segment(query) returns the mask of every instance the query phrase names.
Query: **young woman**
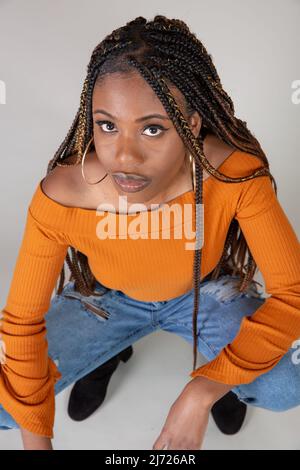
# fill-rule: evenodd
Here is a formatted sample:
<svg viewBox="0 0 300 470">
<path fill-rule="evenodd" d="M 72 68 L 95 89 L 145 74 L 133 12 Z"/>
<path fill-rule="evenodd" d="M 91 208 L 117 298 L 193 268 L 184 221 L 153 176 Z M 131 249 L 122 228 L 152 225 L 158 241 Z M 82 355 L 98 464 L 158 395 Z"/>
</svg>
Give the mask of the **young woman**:
<svg viewBox="0 0 300 470">
<path fill-rule="evenodd" d="M 210 410 L 228 394 L 234 394 L 237 402 L 278 411 L 292 408 L 300 403 L 300 370 L 293 358 L 293 343 L 300 335 L 300 253 L 298 239 L 277 198 L 276 185 L 263 150 L 244 122 L 235 116 L 233 102 L 223 88 L 210 55 L 184 22 L 159 15 L 148 22 L 141 16 L 111 33 L 93 51 L 82 90 L 80 106 L 69 132 L 48 166 L 47 174 L 38 184 L 28 208 L 25 230 L 1 324 L 0 425 L 2 429 L 20 428 L 25 449 L 52 449 L 55 395 L 72 383 L 88 376 L 113 358 L 129 359 L 131 344 L 159 329 L 179 335 L 194 346 L 194 362 L 190 380 L 171 407 L 163 428 L 153 445 L 153 449 L 201 449 Z M 261 296 L 253 278 L 258 266 L 264 278 L 269 299 Z M 196 369 L 197 350 L 209 361 Z M 65 283 L 64 260 L 70 269 L 69 282 Z M 50 299 L 59 277 L 58 288 Z"/>
</svg>

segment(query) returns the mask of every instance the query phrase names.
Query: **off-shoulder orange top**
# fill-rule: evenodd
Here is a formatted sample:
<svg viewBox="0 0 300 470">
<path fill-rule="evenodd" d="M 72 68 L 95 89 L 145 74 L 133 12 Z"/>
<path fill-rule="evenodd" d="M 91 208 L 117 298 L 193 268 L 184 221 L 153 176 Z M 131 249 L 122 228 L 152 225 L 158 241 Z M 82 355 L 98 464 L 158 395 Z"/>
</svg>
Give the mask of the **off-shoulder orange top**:
<svg viewBox="0 0 300 470">
<path fill-rule="evenodd" d="M 129 296 L 142 301 L 163 301 L 181 295 L 192 288 L 194 251 L 185 247 L 191 240 L 185 236 L 173 236 L 181 226 L 194 221 L 194 210 L 180 223 L 174 222 L 167 237 L 162 236 L 165 230 L 150 223 L 150 210 L 137 214 L 129 213 L 117 229 L 115 238 L 104 236 L 108 213 L 82 208 L 65 206 L 53 200 L 43 192 L 40 181 L 29 204 L 23 238 L 19 251 L 6 303 L 2 310 L 1 334 L 2 354 L 0 381 L 0 403 L 20 426 L 34 433 L 52 438 L 55 412 L 54 384 L 62 375 L 47 353 L 45 316 L 69 246 L 74 247 L 87 255 L 90 267 L 97 280 L 109 288 L 121 290 Z M 297 236 L 275 194 L 269 176 L 263 176 L 239 183 L 226 183 L 211 176 L 204 181 L 203 193 L 204 215 L 201 279 L 213 270 L 221 256 L 230 222 L 235 217 L 239 224 L 264 280 L 266 293 L 270 295 L 252 317 L 244 317 L 240 330 L 232 343 L 227 345 L 216 358 L 190 373 L 190 377 L 204 376 L 223 383 L 236 384 L 248 383 L 273 368 L 288 350 L 294 340 L 300 337 L 300 248 Z M 221 172 L 232 177 L 246 176 L 263 165 L 258 158 L 248 153 L 236 150 L 218 167 Z M 194 204 L 194 193 L 189 191 L 168 202 L 182 207 L 186 204 Z M 144 223 L 140 223 L 139 237 L 129 237 L 130 232 L 137 232 L 137 220 L 142 214 Z M 120 221 L 124 214 L 117 214 L 115 220 Z"/>
</svg>

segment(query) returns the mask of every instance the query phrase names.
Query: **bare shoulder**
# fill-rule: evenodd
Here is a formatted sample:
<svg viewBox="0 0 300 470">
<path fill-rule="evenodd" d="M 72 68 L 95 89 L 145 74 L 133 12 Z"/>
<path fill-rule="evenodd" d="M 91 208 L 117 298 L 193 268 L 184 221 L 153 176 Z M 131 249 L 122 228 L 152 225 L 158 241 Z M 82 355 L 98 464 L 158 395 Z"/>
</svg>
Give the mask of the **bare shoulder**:
<svg viewBox="0 0 300 470">
<path fill-rule="evenodd" d="M 80 194 L 80 180 L 79 176 L 80 170 L 80 164 L 75 165 L 76 155 L 71 155 L 63 161 L 72 164 L 66 167 L 56 166 L 47 174 L 42 183 L 42 189 L 45 194 L 52 199 L 57 202 L 67 206 L 77 206 L 76 194 Z"/>
<path fill-rule="evenodd" d="M 235 148 L 229 145 L 213 134 L 208 134 L 205 139 L 203 148 L 205 156 L 211 165 L 217 170 L 231 155 L 234 152 Z M 208 178 L 211 175 L 204 170 L 203 173 L 204 180 Z"/>
</svg>

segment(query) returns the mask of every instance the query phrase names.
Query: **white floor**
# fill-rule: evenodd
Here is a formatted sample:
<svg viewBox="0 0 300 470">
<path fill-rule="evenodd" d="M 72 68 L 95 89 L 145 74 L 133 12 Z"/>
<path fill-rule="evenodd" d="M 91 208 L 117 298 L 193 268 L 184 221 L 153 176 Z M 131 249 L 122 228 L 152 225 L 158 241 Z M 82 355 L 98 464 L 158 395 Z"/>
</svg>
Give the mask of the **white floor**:
<svg viewBox="0 0 300 470">
<path fill-rule="evenodd" d="M 192 346 L 178 337 L 169 333 L 158 331 L 133 344 L 134 354 L 127 363 L 121 363 L 113 375 L 109 384 L 106 397 L 100 408 L 89 418 L 82 422 L 73 422 L 67 414 L 67 404 L 72 385 L 56 396 L 56 414 L 54 431 L 53 446 L 56 450 L 64 449 L 75 450 L 81 449 L 90 450 L 98 449 L 117 450 L 151 449 L 161 430 L 167 416 L 170 407 L 190 379 L 188 374 L 192 369 Z M 247 416 L 242 428 L 236 435 L 226 436 L 219 431 L 211 416 L 202 449 L 279 449 L 300 450 L 299 424 L 300 420 L 300 407 L 285 412 L 277 413 L 248 406 Z M 0 431 L 0 449 L 23 449 L 19 430 Z M 202 365 L 200 360 L 197 365 Z"/>
</svg>

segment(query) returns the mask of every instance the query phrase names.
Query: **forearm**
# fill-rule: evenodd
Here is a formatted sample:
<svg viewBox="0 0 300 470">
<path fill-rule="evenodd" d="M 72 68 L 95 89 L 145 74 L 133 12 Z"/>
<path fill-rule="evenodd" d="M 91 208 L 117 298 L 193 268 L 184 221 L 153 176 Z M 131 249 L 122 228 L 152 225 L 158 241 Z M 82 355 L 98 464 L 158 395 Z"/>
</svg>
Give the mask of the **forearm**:
<svg viewBox="0 0 300 470">
<path fill-rule="evenodd" d="M 190 389 L 195 393 L 195 397 L 199 397 L 203 406 L 207 408 L 211 408 L 215 402 L 221 398 L 233 388 L 236 384 L 226 384 L 214 381 L 203 376 L 197 376 L 190 381 L 186 386 Z"/>
<path fill-rule="evenodd" d="M 32 433 L 24 428 L 20 428 L 23 442 L 24 450 L 53 450 L 51 440 L 50 438 Z"/>
</svg>

